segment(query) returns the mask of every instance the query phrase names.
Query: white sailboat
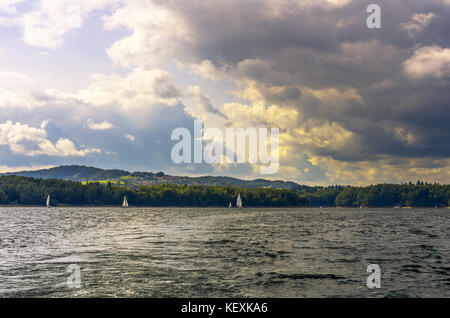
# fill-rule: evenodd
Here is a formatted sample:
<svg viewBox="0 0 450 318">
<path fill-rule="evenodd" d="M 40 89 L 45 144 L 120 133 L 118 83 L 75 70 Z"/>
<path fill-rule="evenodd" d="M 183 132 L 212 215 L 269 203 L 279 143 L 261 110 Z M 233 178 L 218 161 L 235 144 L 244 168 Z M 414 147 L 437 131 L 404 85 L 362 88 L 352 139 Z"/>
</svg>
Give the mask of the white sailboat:
<svg viewBox="0 0 450 318">
<path fill-rule="evenodd" d="M 237 199 L 236 205 L 238 208 L 242 208 L 242 202 L 241 197 L 239 192 Z"/>
<path fill-rule="evenodd" d="M 128 208 L 129 207 L 126 195 L 125 194 L 122 206 L 124 208 Z"/>
<path fill-rule="evenodd" d="M 47 196 L 46 204 L 47 208 L 50 208 L 50 195 Z"/>
</svg>

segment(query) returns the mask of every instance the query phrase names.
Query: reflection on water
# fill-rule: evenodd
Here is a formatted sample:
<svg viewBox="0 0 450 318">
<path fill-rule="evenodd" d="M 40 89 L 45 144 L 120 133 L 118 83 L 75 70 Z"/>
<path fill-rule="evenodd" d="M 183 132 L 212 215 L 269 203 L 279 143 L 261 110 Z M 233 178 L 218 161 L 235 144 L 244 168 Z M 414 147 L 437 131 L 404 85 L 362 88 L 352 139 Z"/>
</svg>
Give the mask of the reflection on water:
<svg viewBox="0 0 450 318">
<path fill-rule="evenodd" d="M 392 209 L 261 209 L 163 208 L 121 209 L 105 208 L 0 208 L 0 297 L 7 297 L 240 297 L 450 297 L 450 211 L 437 209 L 396 210 Z M 379 264 L 381 268 L 381 289 L 370 290 L 366 286 L 368 264 Z M 81 289 L 68 289 L 66 282 L 68 277 L 67 268 L 71 263 L 81 267 Z"/>
</svg>

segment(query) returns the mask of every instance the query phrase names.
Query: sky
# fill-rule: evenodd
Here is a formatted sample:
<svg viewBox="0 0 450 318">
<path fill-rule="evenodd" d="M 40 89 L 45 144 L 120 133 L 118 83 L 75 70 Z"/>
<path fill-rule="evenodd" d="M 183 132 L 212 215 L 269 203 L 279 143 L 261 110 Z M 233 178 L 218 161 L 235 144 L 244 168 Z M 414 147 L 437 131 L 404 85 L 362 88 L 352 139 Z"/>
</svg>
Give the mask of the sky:
<svg viewBox="0 0 450 318">
<path fill-rule="evenodd" d="M 289 180 L 309 185 L 397 183 L 418 180 L 447 183 L 450 179 L 450 0 L 372 0 L 230 0 L 224 1 L 188 0 L 0 0 L 0 172 L 37 169 L 61 165 L 76 164 L 133 171 L 161 171 L 177 175 L 225 175 L 248 179 L 261 178 Z M 194 120 L 202 120 L 205 128 L 279 128 L 280 166 L 276 175 L 261 175 L 258 164 L 174 164 L 170 151 L 176 142 L 170 139 L 172 131 L 179 127 L 193 128 Z M 368 29 L 366 6 L 375 2 L 381 9 L 381 28 Z"/>
</svg>

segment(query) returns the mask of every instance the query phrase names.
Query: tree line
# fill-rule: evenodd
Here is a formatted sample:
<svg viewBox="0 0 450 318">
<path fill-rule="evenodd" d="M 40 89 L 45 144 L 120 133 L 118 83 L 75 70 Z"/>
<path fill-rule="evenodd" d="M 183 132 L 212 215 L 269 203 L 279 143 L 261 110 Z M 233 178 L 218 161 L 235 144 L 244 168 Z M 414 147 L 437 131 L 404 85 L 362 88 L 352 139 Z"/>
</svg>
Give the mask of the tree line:
<svg viewBox="0 0 450 318">
<path fill-rule="evenodd" d="M 324 188 L 315 188 L 312 192 L 305 188 L 297 193 L 306 196 L 311 206 L 338 206 L 357 207 L 361 206 L 378 207 L 408 206 L 415 207 L 445 207 L 450 206 L 450 185 L 431 184 L 419 181 L 415 184 L 411 183 L 399 184 L 381 184 L 364 187 L 336 186 Z"/>
<path fill-rule="evenodd" d="M 245 206 L 336 206 L 357 207 L 361 206 L 380 207 L 405 206 L 419 207 L 450 206 L 450 185 L 430 184 L 418 181 L 417 184 L 381 184 L 364 187 L 339 186 L 323 187 L 314 187 L 302 186 L 294 190 L 267 188 L 246 188 L 231 186 L 182 185 L 168 184 L 145 186 L 133 189 L 108 183 L 90 182 L 83 184 L 81 182 L 56 179 L 42 179 L 13 176 L 0 176 L 0 205 L 44 205 L 46 197 L 50 193 L 52 205 L 121 205 L 124 195 L 127 196 L 129 204 L 133 206 L 228 206 L 230 201 L 234 206 L 239 192 Z"/>
<path fill-rule="evenodd" d="M 144 186 L 135 189 L 114 185 L 110 183 L 89 182 L 85 185 L 80 182 L 55 179 L 39 179 L 15 176 L 2 176 L 0 180 L 0 204 L 5 205 L 17 204 L 22 205 L 43 205 L 49 193 L 51 197 L 51 205 L 121 205 L 125 194 L 130 205 L 135 206 L 227 206 L 231 201 L 234 206 L 239 192 L 245 206 L 303 206 L 308 205 L 307 199 L 294 191 L 268 188 L 244 188 L 228 186 L 215 186 L 185 185 L 164 184 L 160 185 Z"/>
</svg>

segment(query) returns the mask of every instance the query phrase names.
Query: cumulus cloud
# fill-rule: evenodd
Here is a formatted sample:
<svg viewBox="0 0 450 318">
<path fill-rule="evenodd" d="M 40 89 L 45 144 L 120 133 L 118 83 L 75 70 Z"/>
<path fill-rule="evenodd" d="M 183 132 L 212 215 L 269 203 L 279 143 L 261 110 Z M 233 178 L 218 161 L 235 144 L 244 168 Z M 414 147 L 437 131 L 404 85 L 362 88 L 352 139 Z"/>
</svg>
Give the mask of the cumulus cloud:
<svg viewBox="0 0 450 318">
<path fill-rule="evenodd" d="M 0 160 L 12 167 L 26 163 L 43 165 L 48 164 L 75 163 L 93 165 L 97 165 L 101 162 L 102 166 L 119 167 L 126 169 L 168 169 L 172 164 L 170 157 L 170 137 L 173 127 L 186 127 L 190 130 L 194 119 L 177 100 L 179 92 L 168 73 L 158 69 L 148 71 L 134 70 L 125 75 L 96 75 L 92 77 L 91 82 L 85 89 L 70 93 L 55 89 L 35 92 L 15 92 L 4 89 L 0 91 L 0 122 L 6 121 L 1 127 Z M 54 161 L 55 157 L 72 159 L 69 161 Z"/>
<path fill-rule="evenodd" d="M 112 75 L 94 74 L 92 77 L 93 80 L 87 89 L 82 90 L 74 97 L 78 98 L 83 102 L 92 104 L 98 106 L 107 106 L 113 104 L 118 105 L 124 109 L 129 111 L 138 109 L 143 110 L 155 104 L 160 103 L 171 105 L 175 105 L 180 92 L 175 86 L 172 76 L 166 71 L 159 69 L 146 70 L 141 68 L 136 68 L 125 77 L 118 75 Z"/>
<path fill-rule="evenodd" d="M 92 119 L 88 119 L 87 122 L 87 127 L 92 130 L 108 130 L 116 127 L 112 124 L 106 121 L 104 121 L 100 123 L 95 123 Z"/>
<path fill-rule="evenodd" d="M 100 149 L 77 149 L 73 142 L 66 138 L 60 138 L 55 144 L 46 139 L 47 135 L 46 131 L 44 129 L 31 127 L 26 124 L 21 124 L 20 122 L 14 123 L 8 121 L 4 123 L 0 123 L 0 145 L 8 146 L 12 153 L 27 156 L 37 156 L 41 155 L 52 156 L 66 156 L 83 157 L 90 153 L 99 153 Z"/>
<path fill-rule="evenodd" d="M 30 45 L 53 49 L 63 46 L 64 40 L 64 36 L 71 31 L 81 28 L 83 21 L 89 14 L 95 10 L 104 9 L 113 6 L 120 1 L 116 0 L 84 1 L 86 0 L 64 0 L 58 1 L 46 0 L 42 0 L 37 4 L 36 8 L 19 15 L 14 5 L 22 1 L 12 0 L 6 0 L 6 2 L 0 6 L 0 14 L 2 10 L 13 17 L 1 19 L 0 24 L 11 26 L 20 26 L 23 30 L 23 40 Z"/>
<path fill-rule="evenodd" d="M 450 49 L 446 48 L 442 48 L 437 46 L 432 46 L 428 47 L 423 47 L 418 49 L 414 52 L 413 56 L 404 62 L 405 71 L 409 75 L 414 78 L 436 78 L 441 79 L 450 75 Z"/>
</svg>

